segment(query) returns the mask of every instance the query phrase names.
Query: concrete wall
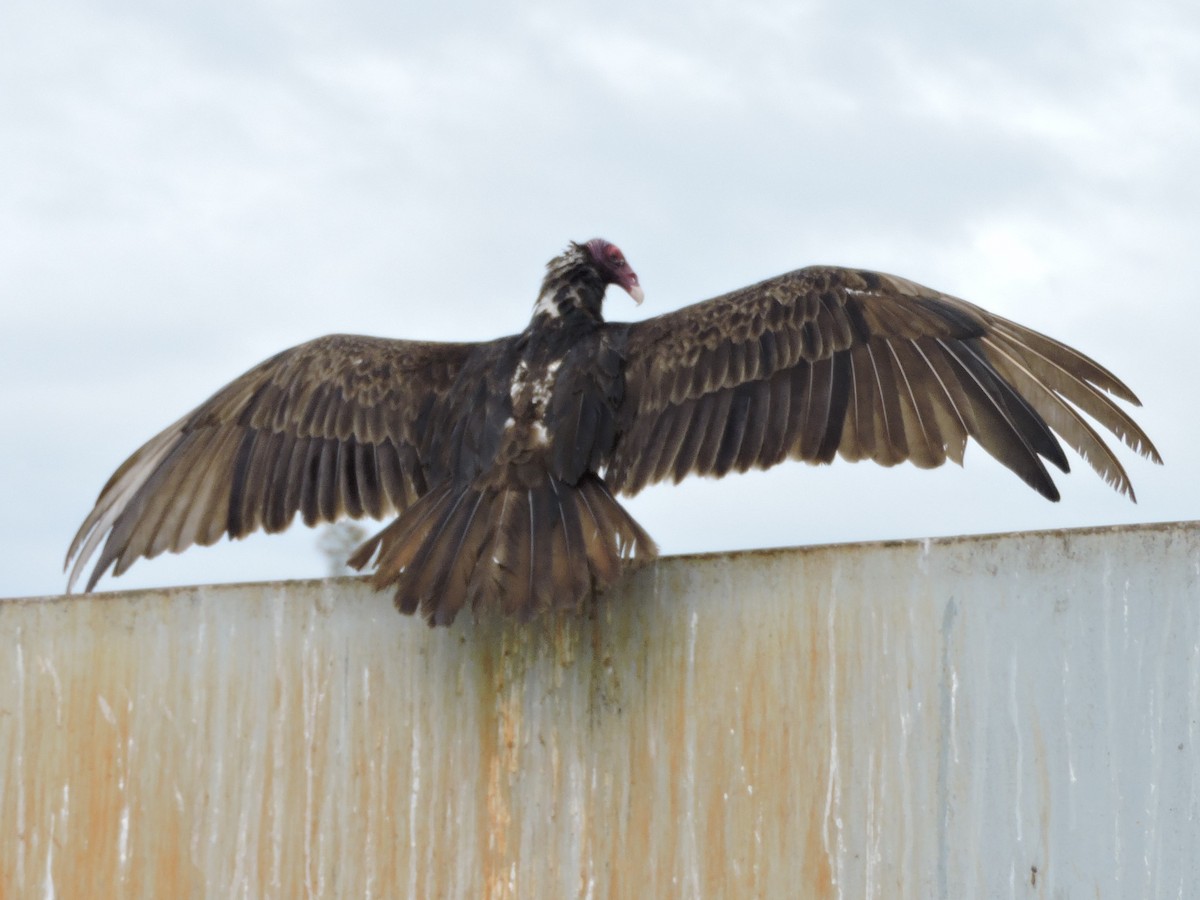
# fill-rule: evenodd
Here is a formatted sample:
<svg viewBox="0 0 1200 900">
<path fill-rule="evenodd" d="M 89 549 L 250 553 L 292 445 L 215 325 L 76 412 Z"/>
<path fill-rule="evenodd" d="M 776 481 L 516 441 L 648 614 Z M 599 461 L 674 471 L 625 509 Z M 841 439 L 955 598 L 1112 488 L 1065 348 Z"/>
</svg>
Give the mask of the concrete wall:
<svg viewBox="0 0 1200 900">
<path fill-rule="evenodd" d="M 733 897 L 1195 897 L 1200 890 L 1200 524 L 832 547 L 665 560 L 623 584 L 593 618 L 519 625 L 488 619 L 433 632 L 354 580 L 199 588 L 0 603 L 0 896 L 8 897 Z"/>
</svg>

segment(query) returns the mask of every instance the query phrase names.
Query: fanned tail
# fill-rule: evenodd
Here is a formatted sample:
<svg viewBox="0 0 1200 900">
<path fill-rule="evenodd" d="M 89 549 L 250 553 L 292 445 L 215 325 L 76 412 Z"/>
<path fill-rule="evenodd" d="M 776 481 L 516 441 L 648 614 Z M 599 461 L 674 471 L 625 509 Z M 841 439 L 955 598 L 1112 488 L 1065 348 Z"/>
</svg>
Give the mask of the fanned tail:
<svg viewBox="0 0 1200 900">
<path fill-rule="evenodd" d="M 396 608 L 409 615 L 419 610 L 430 625 L 449 625 L 466 604 L 476 609 L 492 607 L 527 620 L 545 609 L 580 609 L 593 592 L 605 589 L 630 565 L 643 563 L 657 556 L 657 545 L 617 502 L 601 479 L 589 474 L 575 485 L 569 485 L 547 474 L 531 486 L 442 486 L 425 495 L 385 529 L 362 545 L 349 560 L 359 570 L 375 559 L 374 585 L 379 589 L 394 588 Z"/>
</svg>

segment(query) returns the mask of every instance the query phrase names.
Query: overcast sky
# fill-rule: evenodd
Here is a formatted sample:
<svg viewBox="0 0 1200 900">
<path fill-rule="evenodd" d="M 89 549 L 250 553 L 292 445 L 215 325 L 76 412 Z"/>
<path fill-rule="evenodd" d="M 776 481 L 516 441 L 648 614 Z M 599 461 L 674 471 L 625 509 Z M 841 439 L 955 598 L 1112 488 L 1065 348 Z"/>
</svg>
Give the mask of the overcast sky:
<svg viewBox="0 0 1200 900">
<path fill-rule="evenodd" d="M 1070 342 L 1117 372 L 1144 400 L 1137 416 L 1168 461 L 1163 469 L 1123 452 L 1140 503 L 1120 498 L 1075 457 L 1059 505 L 1046 502 L 973 446 L 962 469 L 786 464 L 766 473 L 650 489 L 629 506 L 666 553 L 1198 518 L 1200 514 L 1200 356 L 1196 349 L 1200 223 L 1200 6 L 1192 0 L 978 4 L 746 0 L 642 4 L 553 2 L 434 4 L 219 2 L 172 4 L 8 0 L 0 20 L 0 596 L 60 593 L 63 551 L 112 470 L 145 440 L 253 364 L 281 349 L 330 331 L 448 340 L 492 338 L 524 327 L 545 262 L 569 241 L 601 235 L 619 243 L 640 275 L 648 300 L 640 310 L 614 290 L 606 307 L 610 319 L 644 318 L 807 263 L 847 264 L 903 274 Z M 303 528 L 138 564 L 101 588 L 323 575 L 315 533 Z"/>
</svg>

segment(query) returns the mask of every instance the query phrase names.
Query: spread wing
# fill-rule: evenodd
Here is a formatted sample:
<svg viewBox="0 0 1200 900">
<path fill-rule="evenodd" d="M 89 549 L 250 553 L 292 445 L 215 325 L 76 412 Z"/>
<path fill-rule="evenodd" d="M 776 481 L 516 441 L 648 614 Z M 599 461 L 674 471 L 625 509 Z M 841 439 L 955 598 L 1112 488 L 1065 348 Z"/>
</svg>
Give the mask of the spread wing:
<svg viewBox="0 0 1200 900">
<path fill-rule="evenodd" d="M 837 455 L 849 460 L 870 459 L 887 466 L 907 461 L 926 468 L 961 460 L 969 436 L 1042 495 L 1057 500 L 1058 492 L 1042 460 L 1069 469 L 1058 437 L 1079 453 L 1109 485 L 1133 498 L 1131 483 L 1115 454 L 1081 412 L 1138 453 L 1162 462 L 1148 436 L 1112 398 L 1140 405 L 1133 393 L 1107 369 L 1066 345 L 968 303 L 895 276 L 828 266 L 803 269 L 628 327 L 627 383 L 620 436 L 605 477 L 613 490 L 631 495 L 654 481 L 769 467 L 789 458 L 827 464 Z"/>
<path fill-rule="evenodd" d="M 103 540 L 103 548 L 86 585 L 89 591 L 111 565 L 118 576 L 140 557 L 153 557 L 167 550 L 179 552 L 193 544 L 210 545 L 226 534 L 238 538 L 260 528 L 273 533 L 287 528 L 298 510 L 309 525 L 347 515 L 380 517 L 408 506 L 426 491 L 423 424 L 450 387 L 474 344 L 438 344 L 333 334 L 290 349 L 253 368 L 141 447 L 111 477 L 69 547 L 67 565 L 74 559 L 68 590 Z"/>
</svg>

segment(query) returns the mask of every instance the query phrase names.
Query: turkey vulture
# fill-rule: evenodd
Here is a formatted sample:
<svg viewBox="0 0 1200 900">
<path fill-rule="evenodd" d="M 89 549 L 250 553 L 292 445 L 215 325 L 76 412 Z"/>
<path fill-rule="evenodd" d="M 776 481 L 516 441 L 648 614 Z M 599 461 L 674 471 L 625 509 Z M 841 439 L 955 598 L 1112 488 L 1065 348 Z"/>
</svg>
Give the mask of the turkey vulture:
<svg viewBox="0 0 1200 900">
<path fill-rule="evenodd" d="M 433 343 L 344 335 L 326 336 L 282 352 L 244 374 L 141 447 L 113 474 L 69 547 L 70 588 L 103 541 L 87 590 L 111 567 L 118 576 L 137 559 L 256 531 L 279 532 L 300 512 L 307 526 L 348 517 L 399 515 L 351 558 L 358 569 L 374 561 L 373 585 L 394 591 L 397 608 L 445 626 L 467 605 L 528 617 L 550 607 L 577 608 L 629 566 L 655 556 L 655 543 L 614 498 L 662 480 L 770 467 L 789 458 L 818 464 L 842 458 L 933 467 L 961 459 L 969 436 L 1045 498 L 1060 497 L 1043 462 L 1069 470 L 1058 436 L 1082 456 L 1108 484 L 1133 499 L 1133 490 L 1120 461 L 1081 412 L 1146 458 L 1162 461 L 1147 435 L 1109 395 L 1138 406 L 1136 396 L 1107 369 L 1068 346 L 961 300 L 892 275 L 819 265 L 795 271 L 637 324 L 604 322 L 601 309 L 607 286 L 615 283 L 641 302 L 638 278 L 616 245 L 598 239 L 572 244 L 550 263 L 525 331 L 485 343 Z"/>
</svg>

